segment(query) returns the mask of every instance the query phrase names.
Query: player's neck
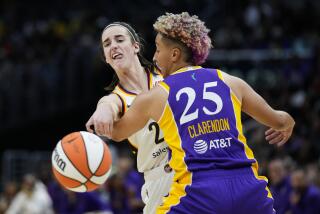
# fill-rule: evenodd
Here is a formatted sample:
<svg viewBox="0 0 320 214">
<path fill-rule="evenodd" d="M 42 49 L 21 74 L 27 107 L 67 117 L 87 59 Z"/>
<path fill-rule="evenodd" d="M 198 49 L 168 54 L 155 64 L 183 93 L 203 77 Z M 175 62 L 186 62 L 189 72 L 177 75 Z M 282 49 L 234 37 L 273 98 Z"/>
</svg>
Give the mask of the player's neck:
<svg viewBox="0 0 320 214">
<path fill-rule="evenodd" d="M 138 65 L 134 65 L 129 69 L 123 72 L 122 71 L 120 75 L 118 75 L 119 78 L 119 82 L 122 87 L 128 91 L 138 94 L 142 92 L 147 91 L 150 89 L 148 87 L 149 83 L 148 78 L 148 74 L 140 64 Z"/>
<path fill-rule="evenodd" d="M 173 65 L 169 72 L 169 75 L 173 73 L 182 68 L 192 66 L 194 65 L 192 63 L 184 62 L 185 61 L 180 61 L 180 62 L 173 64 Z"/>
</svg>

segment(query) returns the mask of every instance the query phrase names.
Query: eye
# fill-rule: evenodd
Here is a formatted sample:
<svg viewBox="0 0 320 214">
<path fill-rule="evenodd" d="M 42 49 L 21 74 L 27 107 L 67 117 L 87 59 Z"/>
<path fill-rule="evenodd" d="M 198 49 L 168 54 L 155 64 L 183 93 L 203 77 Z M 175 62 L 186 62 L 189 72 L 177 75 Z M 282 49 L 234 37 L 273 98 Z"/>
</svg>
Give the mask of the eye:
<svg viewBox="0 0 320 214">
<path fill-rule="evenodd" d="M 117 41 L 119 43 L 123 42 L 125 40 L 122 38 L 118 38 Z"/>
<path fill-rule="evenodd" d="M 110 42 L 105 42 L 103 45 L 103 47 L 107 47 L 110 46 Z"/>
</svg>

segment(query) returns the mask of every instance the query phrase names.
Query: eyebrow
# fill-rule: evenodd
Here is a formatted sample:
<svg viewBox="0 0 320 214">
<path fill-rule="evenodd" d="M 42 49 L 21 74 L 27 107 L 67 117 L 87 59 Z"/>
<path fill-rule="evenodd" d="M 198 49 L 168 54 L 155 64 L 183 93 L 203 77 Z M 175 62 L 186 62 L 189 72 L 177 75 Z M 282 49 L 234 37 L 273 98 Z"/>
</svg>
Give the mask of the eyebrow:
<svg viewBox="0 0 320 214">
<path fill-rule="evenodd" d="M 117 39 L 117 38 L 124 37 L 124 35 L 121 34 L 113 36 Z M 110 40 L 109 37 L 105 39 L 102 43 L 104 44 L 108 41 Z"/>
</svg>

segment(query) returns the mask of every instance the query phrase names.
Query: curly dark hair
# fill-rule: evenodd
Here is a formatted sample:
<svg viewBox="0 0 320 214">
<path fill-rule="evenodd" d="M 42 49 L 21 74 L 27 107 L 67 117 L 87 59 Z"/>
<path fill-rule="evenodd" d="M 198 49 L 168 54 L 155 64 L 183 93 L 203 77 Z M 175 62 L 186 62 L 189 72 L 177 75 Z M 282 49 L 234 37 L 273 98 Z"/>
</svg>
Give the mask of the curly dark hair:
<svg viewBox="0 0 320 214">
<path fill-rule="evenodd" d="M 166 15 L 160 16 L 154 24 L 153 26 L 156 31 L 171 39 L 176 40 L 181 42 L 185 45 L 191 50 L 193 64 L 194 63 L 197 65 L 204 63 L 209 53 L 210 48 L 212 47 L 211 40 L 208 34 L 210 31 L 198 17 L 199 16 L 190 16 L 188 12 L 183 12 L 179 14 L 166 13 Z"/>
</svg>

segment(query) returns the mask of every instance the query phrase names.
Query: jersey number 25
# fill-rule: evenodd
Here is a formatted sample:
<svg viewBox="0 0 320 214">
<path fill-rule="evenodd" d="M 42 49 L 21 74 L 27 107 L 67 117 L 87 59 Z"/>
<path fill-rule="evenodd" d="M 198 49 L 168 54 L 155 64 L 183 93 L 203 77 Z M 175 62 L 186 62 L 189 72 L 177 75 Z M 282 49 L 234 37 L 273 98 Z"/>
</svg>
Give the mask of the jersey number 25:
<svg viewBox="0 0 320 214">
<path fill-rule="evenodd" d="M 196 93 L 194 89 L 190 87 L 184 87 L 177 92 L 176 97 L 176 101 L 179 101 L 182 94 L 186 94 L 188 97 L 187 103 L 182 114 L 180 118 L 180 125 L 189 122 L 198 118 L 199 110 L 197 107 L 195 111 L 189 113 L 189 110 L 194 102 L 196 98 Z M 211 101 L 215 103 L 216 105 L 216 110 L 212 112 L 207 107 L 203 106 L 202 110 L 205 114 L 209 115 L 213 115 L 218 114 L 221 110 L 223 106 L 223 103 L 221 98 L 217 93 L 213 92 L 207 91 L 208 88 L 215 87 L 217 86 L 217 81 L 213 81 L 215 82 L 210 82 L 204 83 L 203 93 L 202 95 L 202 99 Z"/>
</svg>

